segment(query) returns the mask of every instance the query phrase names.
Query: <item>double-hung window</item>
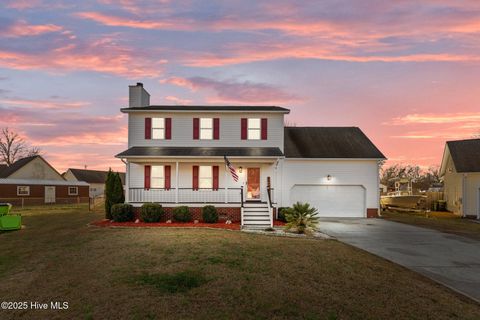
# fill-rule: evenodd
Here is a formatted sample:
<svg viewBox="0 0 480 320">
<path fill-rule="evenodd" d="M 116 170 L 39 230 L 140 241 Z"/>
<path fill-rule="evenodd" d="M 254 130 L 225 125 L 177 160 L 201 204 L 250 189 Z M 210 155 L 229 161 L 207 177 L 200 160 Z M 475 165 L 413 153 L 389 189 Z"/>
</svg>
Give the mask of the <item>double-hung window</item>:
<svg viewBox="0 0 480 320">
<path fill-rule="evenodd" d="M 199 166 L 199 187 L 200 189 L 205 188 L 211 189 L 213 186 L 213 173 L 212 166 Z"/>
<path fill-rule="evenodd" d="M 152 138 L 155 139 L 165 139 L 165 118 L 152 118 Z"/>
<path fill-rule="evenodd" d="M 213 119 L 211 118 L 200 118 L 200 139 L 205 140 L 209 140 L 213 139 Z"/>
<path fill-rule="evenodd" d="M 17 186 L 17 196 L 29 196 L 30 194 L 30 187 L 28 186 Z"/>
<path fill-rule="evenodd" d="M 261 120 L 258 118 L 249 118 L 248 121 L 248 140 L 260 140 L 261 138 Z"/>
<path fill-rule="evenodd" d="M 151 188 L 164 188 L 165 186 L 165 171 L 164 166 L 159 166 L 155 165 L 157 166 L 151 166 Z"/>
<path fill-rule="evenodd" d="M 68 187 L 68 195 L 78 195 L 78 187 Z"/>
</svg>

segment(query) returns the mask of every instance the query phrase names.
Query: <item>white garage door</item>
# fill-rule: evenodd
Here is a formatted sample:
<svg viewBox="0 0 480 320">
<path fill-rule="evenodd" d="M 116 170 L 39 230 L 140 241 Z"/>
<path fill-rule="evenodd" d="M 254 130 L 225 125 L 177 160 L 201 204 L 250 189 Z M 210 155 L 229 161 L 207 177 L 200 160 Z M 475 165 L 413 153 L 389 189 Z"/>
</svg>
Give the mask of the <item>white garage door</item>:
<svg viewBox="0 0 480 320">
<path fill-rule="evenodd" d="M 307 202 L 317 209 L 320 217 L 365 217 L 365 189 L 361 186 L 339 186 L 331 185 L 327 186 L 323 185 L 294 185 L 291 191 L 291 196 L 290 200 L 293 202 Z"/>
</svg>

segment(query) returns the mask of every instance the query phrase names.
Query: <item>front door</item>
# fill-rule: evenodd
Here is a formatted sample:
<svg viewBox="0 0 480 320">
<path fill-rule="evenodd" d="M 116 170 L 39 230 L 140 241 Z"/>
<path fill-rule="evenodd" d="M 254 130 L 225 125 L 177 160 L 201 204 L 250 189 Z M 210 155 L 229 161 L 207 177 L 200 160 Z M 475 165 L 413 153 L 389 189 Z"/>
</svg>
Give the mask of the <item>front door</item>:
<svg viewBox="0 0 480 320">
<path fill-rule="evenodd" d="M 260 200 L 260 168 L 248 168 L 247 171 L 247 200 Z"/>
<path fill-rule="evenodd" d="M 45 186 L 45 203 L 55 203 L 56 198 L 55 193 L 55 186 Z"/>
</svg>

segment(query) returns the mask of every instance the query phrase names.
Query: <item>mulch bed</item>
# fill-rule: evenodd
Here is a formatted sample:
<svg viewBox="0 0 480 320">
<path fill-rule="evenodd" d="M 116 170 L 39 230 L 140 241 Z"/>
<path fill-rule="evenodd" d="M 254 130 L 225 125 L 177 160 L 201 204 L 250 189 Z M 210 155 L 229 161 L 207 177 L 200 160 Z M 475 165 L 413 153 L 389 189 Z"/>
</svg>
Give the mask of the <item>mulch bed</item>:
<svg viewBox="0 0 480 320">
<path fill-rule="evenodd" d="M 104 220 L 91 222 L 91 225 L 102 227 L 157 227 L 165 227 L 188 228 L 212 228 L 232 230 L 240 230 L 240 223 L 236 223 L 226 224 L 225 222 L 211 223 L 195 223 L 191 222 L 187 223 L 178 223 L 174 222 L 170 223 L 163 222 L 153 223 L 137 222 L 139 223 L 131 222 L 113 222 L 109 220 L 105 219 Z"/>
</svg>

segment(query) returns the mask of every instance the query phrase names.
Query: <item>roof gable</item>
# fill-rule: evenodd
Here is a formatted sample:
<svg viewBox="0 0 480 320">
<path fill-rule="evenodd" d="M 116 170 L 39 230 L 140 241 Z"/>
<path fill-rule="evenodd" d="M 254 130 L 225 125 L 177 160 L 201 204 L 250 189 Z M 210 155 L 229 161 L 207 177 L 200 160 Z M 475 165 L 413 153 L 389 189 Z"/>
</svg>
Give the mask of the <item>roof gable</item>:
<svg viewBox="0 0 480 320">
<path fill-rule="evenodd" d="M 33 160 L 41 156 L 29 156 L 31 157 L 26 157 L 18 160 L 9 166 L 8 165 L 4 165 L 0 166 L 0 178 L 6 178 L 14 173 L 20 169 L 28 163 Z"/>
<path fill-rule="evenodd" d="M 14 163 L 3 170 L 0 174 L 0 178 L 28 179 L 38 179 L 57 180 L 64 181 L 64 179 L 58 171 L 46 161 L 43 157 L 39 155 L 27 157 L 18 160 Z"/>
<path fill-rule="evenodd" d="M 457 172 L 480 172 L 480 139 L 467 139 L 469 140 L 448 141 L 446 144 L 454 165 Z"/>
<path fill-rule="evenodd" d="M 359 159 L 385 159 L 385 157 L 379 150 L 358 127 L 285 127 L 285 146 L 284 153 L 287 158 L 329 158 L 334 159 L 338 158 Z"/>
</svg>

